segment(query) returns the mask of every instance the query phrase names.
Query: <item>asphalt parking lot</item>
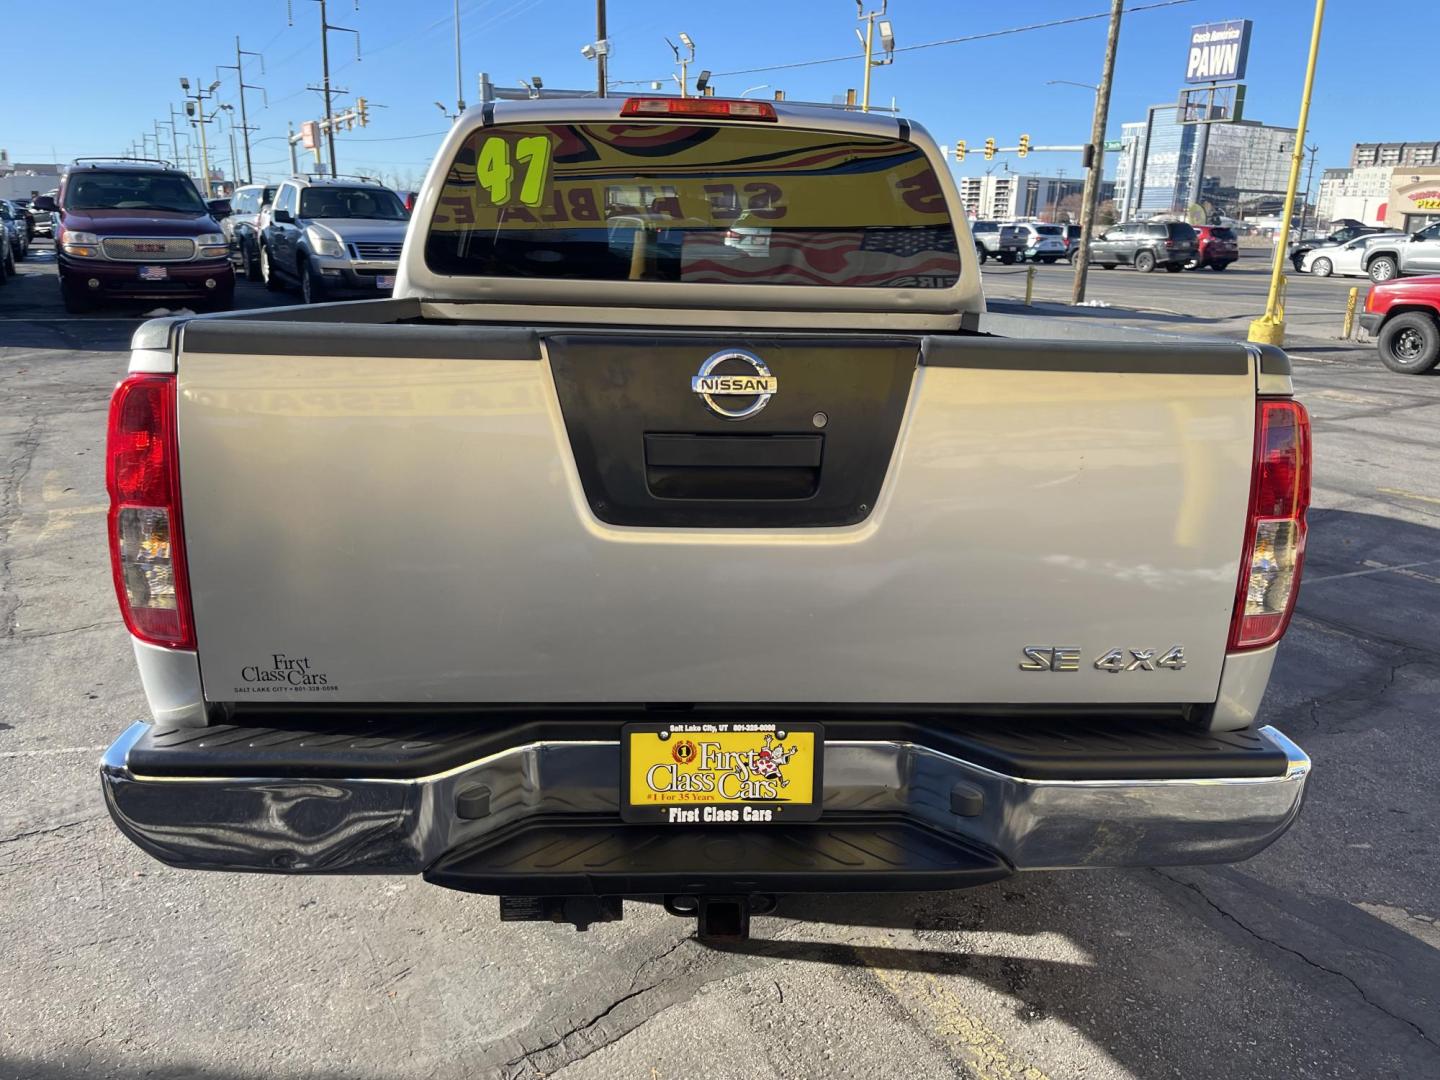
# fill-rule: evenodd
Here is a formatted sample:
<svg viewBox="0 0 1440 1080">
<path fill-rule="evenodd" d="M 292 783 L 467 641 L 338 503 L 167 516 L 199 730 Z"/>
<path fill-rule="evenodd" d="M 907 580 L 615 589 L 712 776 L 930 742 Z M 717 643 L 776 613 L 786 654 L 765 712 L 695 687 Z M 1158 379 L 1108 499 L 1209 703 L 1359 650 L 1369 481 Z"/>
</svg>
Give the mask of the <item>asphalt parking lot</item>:
<svg viewBox="0 0 1440 1080">
<path fill-rule="evenodd" d="M 145 857 L 110 825 L 94 773 L 99 750 L 146 710 L 112 592 L 104 532 L 103 431 L 108 391 L 124 369 L 139 310 L 65 316 L 47 252 L 38 252 L 0 293 L 0 793 L 0 1078 L 140 1077 L 198 1080 L 450 1077 L 691 1078 L 979 1077 L 985 1080 L 1177 1077 L 1360 1078 L 1440 1076 L 1440 823 L 1435 764 L 1440 749 L 1440 377 L 1404 377 L 1384 370 L 1369 348 L 1335 340 L 1350 281 L 1299 279 L 1290 290 L 1296 389 L 1313 414 L 1317 461 L 1306 582 L 1265 703 L 1264 718 L 1294 737 L 1316 761 L 1306 807 L 1293 831 L 1259 857 L 1234 867 L 1024 875 L 963 894 L 809 900 L 755 921 L 753 941 L 729 951 L 699 946 L 689 924 L 648 905 L 629 904 L 625 921 L 589 930 L 499 922 L 495 903 L 403 879 L 234 876 L 175 872 Z M 1091 319 L 1236 336 L 1260 309 L 1266 274 L 1246 264 L 1221 274 L 1093 273 Z M 1066 267 L 1039 268 L 1037 297 L 1069 296 Z M 991 296 L 1023 295 L 1024 276 L 986 274 Z M 242 282 L 241 304 L 287 302 Z"/>
</svg>

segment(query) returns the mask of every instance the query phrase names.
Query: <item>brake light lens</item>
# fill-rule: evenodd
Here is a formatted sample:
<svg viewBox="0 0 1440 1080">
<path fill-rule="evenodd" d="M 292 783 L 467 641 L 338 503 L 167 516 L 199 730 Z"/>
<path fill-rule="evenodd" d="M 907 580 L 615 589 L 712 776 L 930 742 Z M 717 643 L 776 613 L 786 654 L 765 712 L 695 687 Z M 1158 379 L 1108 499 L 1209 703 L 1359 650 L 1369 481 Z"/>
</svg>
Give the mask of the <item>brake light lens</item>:
<svg viewBox="0 0 1440 1080">
<path fill-rule="evenodd" d="M 150 644 L 183 649 L 195 647 L 181 524 L 176 429 L 176 383 L 173 375 L 134 374 L 121 381 L 111 399 L 107 436 L 106 479 L 110 500 L 108 524 L 113 577 L 124 621 L 131 634 Z"/>
<path fill-rule="evenodd" d="M 1262 399 L 1257 403 L 1255 457 L 1242 563 L 1232 621 L 1228 651 L 1259 649 L 1278 641 L 1287 628 L 1298 593 L 1306 539 L 1306 513 L 1310 500 L 1312 451 L 1309 416 L 1303 406 L 1290 399 Z"/>
<path fill-rule="evenodd" d="M 623 117 L 681 117 L 769 121 L 778 121 L 773 104 L 742 99 L 659 97 L 631 97 L 626 100 L 619 113 Z"/>
</svg>

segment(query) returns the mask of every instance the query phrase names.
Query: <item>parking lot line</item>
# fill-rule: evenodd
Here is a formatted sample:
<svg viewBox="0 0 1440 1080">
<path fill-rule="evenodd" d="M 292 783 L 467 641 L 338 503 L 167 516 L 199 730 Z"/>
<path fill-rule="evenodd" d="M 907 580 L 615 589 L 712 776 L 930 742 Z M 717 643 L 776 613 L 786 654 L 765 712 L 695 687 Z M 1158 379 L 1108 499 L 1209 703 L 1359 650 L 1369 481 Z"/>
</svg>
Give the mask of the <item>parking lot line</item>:
<svg viewBox="0 0 1440 1080">
<path fill-rule="evenodd" d="M 930 1029 L 954 1044 L 965 1064 L 979 1080 L 1051 1080 L 1041 1069 L 1015 1059 L 1004 1039 L 991 1030 L 967 1008 L 965 1002 L 933 972 L 902 971 L 880 966 L 877 956 L 894 948 L 893 942 L 879 937 L 870 940 L 868 944 L 856 946 L 856 953 L 877 978 L 906 1008 L 925 1014 Z"/>
</svg>

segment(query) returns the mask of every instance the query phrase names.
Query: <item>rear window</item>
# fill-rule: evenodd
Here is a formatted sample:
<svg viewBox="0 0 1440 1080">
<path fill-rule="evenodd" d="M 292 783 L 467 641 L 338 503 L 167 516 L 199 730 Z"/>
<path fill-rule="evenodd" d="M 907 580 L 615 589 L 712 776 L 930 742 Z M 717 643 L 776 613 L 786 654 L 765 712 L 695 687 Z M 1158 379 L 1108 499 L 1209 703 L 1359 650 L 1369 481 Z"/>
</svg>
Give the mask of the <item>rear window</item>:
<svg viewBox="0 0 1440 1080">
<path fill-rule="evenodd" d="M 306 218 L 336 219 L 341 218 L 392 220 L 404 220 L 408 214 L 397 195 L 387 189 L 373 188 L 344 188 L 325 185 L 306 188 L 301 195 L 299 216 Z"/>
<path fill-rule="evenodd" d="M 1035 227 L 1039 234 L 1049 236 L 1064 236 L 1064 231 L 1060 226 L 1054 225 L 1039 225 Z"/>
<path fill-rule="evenodd" d="M 595 124 L 504 126 L 478 130 L 467 138 L 450 167 L 424 248 L 428 266 L 438 274 L 697 283 L 946 289 L 957 283 L 960 267 L 956 236 L 938 180 L 921 151 L 911 143 L 877 137 L 776 128 L 627 122 Z"/>
<path fill-rule="evenodd" d="M 1225 227 L 1215 227 L 1210 230 L 1210 234 L 1213 239 L 1232 241 L 1236 239 L 1236 235 L 1232 229 Z"/>
<path fill-rule="evenodd" d="M 999 227 L 996 223 L 990 222 L 977 222 L 972 225 L 972 233 L 978 233 L 999 232 Z"/>
<path fill-rule="evenodd" d="M 1188 224 L 1179 222 L 1172 222 L 1165 226 L 1166 233 L 1171 240 L 1195 242 L 1198 238 L 1194 228 Z"/>
</svg>

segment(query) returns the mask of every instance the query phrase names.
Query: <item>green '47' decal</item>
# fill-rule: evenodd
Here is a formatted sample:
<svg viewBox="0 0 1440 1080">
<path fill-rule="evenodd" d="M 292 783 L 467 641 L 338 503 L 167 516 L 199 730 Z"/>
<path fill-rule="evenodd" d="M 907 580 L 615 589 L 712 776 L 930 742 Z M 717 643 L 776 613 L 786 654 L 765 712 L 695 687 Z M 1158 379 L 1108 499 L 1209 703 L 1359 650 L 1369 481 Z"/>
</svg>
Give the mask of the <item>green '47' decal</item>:
<svg viewBox="0 0 1440 1080">
<path fill-rule="evenodd" d="M 481 144 L 476 157 L 476 179 L 478 187 L 487 193 L 492 204 L 502 206 L 515 202 L 532 207 L 539 206 L 543 200 L 550 169 L 552 147 L 546 136 L 526 136 L 513 143 L 513 162 L 511 141 L 499 136 L 491 136 Z M 524 172 L 517 196 L 514 191 L 515 163 L 523 164 Z"/>
</svg>

